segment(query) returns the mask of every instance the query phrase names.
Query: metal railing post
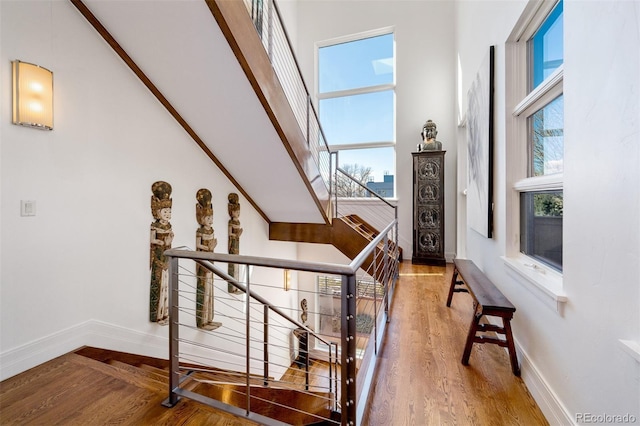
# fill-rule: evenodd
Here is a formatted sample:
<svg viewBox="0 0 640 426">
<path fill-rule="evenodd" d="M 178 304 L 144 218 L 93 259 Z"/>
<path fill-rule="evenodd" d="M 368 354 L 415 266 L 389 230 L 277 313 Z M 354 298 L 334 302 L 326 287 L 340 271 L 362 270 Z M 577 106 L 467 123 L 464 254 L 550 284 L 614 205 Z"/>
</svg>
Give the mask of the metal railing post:
<svg viewBox="0 0 640 426">
<path fill-rule="evenodd" d="M 389 255 L 390 257 L 389 248 L 389 239 L 387 235 L 384 240 L 384 257 L 383 261 L 384 265 L 384 279 L 383 283 L 385 302 L 385 315 L 388 322 L 389 306 L 389 296 L 388 298 L 389 293 L 388 286 L 390 274 L 389 273 L 390 269 L 389 262 Z"/>
<path fill-rule="evenodd" d="M 373 254 L 373 286 L 374 320 L 374 325 L 373 323 L 374 331 L 374 354 L 376 354 L 377 356 L 378 340 L 377 326 L 378 310 L 377 285 L 379 280 L 378 278 L 381 272 L 383 275 L 385 271 L 383 270 L 379 272 L 377 268 L 377 260 L 378 256 L 376 255 L 377 247 Z M 384 262 L 383 265 L 384 268 Z"/>
<path fill-rule="evenodd" d="M 333 364 L 334 370 L 334 388 L 333 386 L 334 394 L 334 409 L 337 409 L 338 401 L 338 350 L 338 346 L 336 343 L 332 343 L 332 344 L 335 349 L 335 355 L 333 359 L 334 360 Z"/>
<path fill-rule="evenodd" d="M 249 265 L 245 265 L 246 275 L 247 278 L 246 283 L 245 302 L 246 314 L 245 318 L 246 324 L 246 386 L 247 390 L 246 395 L 246 411 L 247 417 L 250 413 L 250 400 L 251 396 L 250 385 L 251 372 L 250 367 L 251 354 L 250 339 L 250 299 L 249 295 L 251 294 L 250 288 Z"/>
<path fill-rule="evenodd" d="M 338 169 L 339 161 L 338 152 L 334 152 L 336 153 L 332 156 L 335 158 L 335 162 L 334 181 L 335 182 L 334 187 L 335 212 L 334 217 L 337 218 L 339 217 L 338 193 L 338 179 L 339 173 Z"/>
<path fill-rule="evenodd" d="M 355 275 L 343 275 L 342 280 L 342 296 L 341 301 L 342 307 L 341 330 L 341 340 L 342 346 L 341 363 L 342 392 L 341 396 L 342 414 L 342 425 L 356 425 L 356 332 L 356 280 Z"/>
<path fill-rule="evenodd" d="M 268 305 L 264 305 L 263 320 L 263 335 L 264 339 L 263 348 L 264 355 L 263 353 L 264 371 L 263 375 L 264 381 L 264 385 L 268 387 L 269 371 L 269 333 L 268 329 L 269 325 L 269 309 Z"/>
<path fill-rule="evenodd" d="M 179 331 L 178 282 L 178 263 L 179 259 L 176 257 L 169 257 L 169 267 L 168 272 L 169 276 L 168 303 L 170 308 L 169 319 L 169 362 L 170 366 L 169 379 L 169 397 L 161 404 L 167 407 L 173 407 L 181 399 L 175 391 L 179 386 Z"/>
<path fill-rule="evenodd" d="M 310 148 L 310 118 L 311 102 L 312 102 L 311 98 L 308 94 L 307 96 L 306 113 L 306 138 L 307 144 Z M 318 159 L 316 162 L 319 163 Z"/>
<path fill-rule="evenodd" d="M 310 369 L 309 371 L 310 363 L 310 358 L 309 347 L 310 343 L 309 338 L 310 337 L 308 332 L 305 332 L 306 343 L 305 368 L 305 390 L 307 391 L 309 390 L 310 382 Z"/>
</svg>

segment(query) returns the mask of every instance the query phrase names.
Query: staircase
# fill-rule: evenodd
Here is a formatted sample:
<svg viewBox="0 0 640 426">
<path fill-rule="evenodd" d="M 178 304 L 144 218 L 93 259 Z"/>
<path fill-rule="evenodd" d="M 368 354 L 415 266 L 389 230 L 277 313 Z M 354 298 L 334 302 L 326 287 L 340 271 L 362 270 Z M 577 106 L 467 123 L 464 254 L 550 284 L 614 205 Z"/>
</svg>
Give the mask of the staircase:
<svg viewBox="0 0 640 426">
<path fill-rule="evenodd" d="M 352 259 L 366 247 L 380 232 L 356 214 L 351 214 L 340 218 L 335 223 L 333 244 L 344 254 Z M 389 253 L 395 252 L 395 241 L 388 240 L 388 249 Z M 379 257 L 384 249 L 384 245 L 380 243 L 377 250 L 376 257 Z M 400 247 L 398 260 L 402 261 L 402 251 Z"/>
<path fill-rule="evenodd" d="M 319 224 L 295 223 L 271 223 L 269 227 L 269 239 L 283 241 L 327 244 L 331 244 L 350 259 L 354 259 L 380 232 L 356 214 L 350 214 L 333 220 L 331 225 Z M 376 249 L 375 254 L 370 256 L 363 264 L 363 270 L 373 270 L 372 265 L 374 257 L 382 260 L 385 248 L 381 242 Z M 395 241 L 389 240 L 388 253 L 393 254 L 396 250 Z M 398 261 L 402 261 L 402 249 L 398 247 Z M 381 277 L 376 274 L 375 279 L 382 281 Z"/>
<path fill-rule="evenodd" d="M 327 400 L 331 400 L 332 396 L 326 392 L 314 391 L 312 387 L 306 392 L 302 383 L 299 390 L 289 383 L 280 387 L 277 381 L 270 380 L 268 386 L 264 386 L 264 378 L 255 376 L 250 379 L 251 392 L 250 405 L 252 412 L 289 424 L 309 425 L 335 424 L 340 422 L 340 417 L 327 406 Z M 152 391 L 166 394 L 169 387 L 169 361 L 155 358 L 90 347 L 83 347 L 74 353 L 108 365 L 115 369 L 114 374 L 119 374 L 128 381 L 132 381 Z M 244 374 L 223 370 L 216 370 L 206 366 L 206 370 L 194 365 L 183 365 L 184 370 L 192 370 L 186 375 L 181 387 L 184 389 L 218 401 L 244 409 L 247 405 L 246 390 L 246 380 Z M 288 375 L 295 375 L 297 368 L 292 367 Z M 333 419 L 337 423 L 329 423 L 321 419 Z"/>
</svg>

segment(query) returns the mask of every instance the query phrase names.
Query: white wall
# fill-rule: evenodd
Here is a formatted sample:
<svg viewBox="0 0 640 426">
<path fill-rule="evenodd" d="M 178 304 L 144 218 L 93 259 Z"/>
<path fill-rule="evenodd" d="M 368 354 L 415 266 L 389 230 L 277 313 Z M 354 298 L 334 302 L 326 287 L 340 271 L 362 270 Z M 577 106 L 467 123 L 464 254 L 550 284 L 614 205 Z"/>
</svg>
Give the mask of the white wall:
<svg viewBox="0 0 640 426">
<path fill-rule="evenodd" d="M 420 133 L 423 125 L 428 118 L 434 120 L 438 127 L 438 137 L 446 151 L 445 202 L 445 254 L 451 258 L 455 250 L 455 204 L 456 176 L 455 167 L 456 149 L 455 91 L 455 70 L 453 17 L 454 13 L 454 2 L 432 1 L 327 1 L 305 0 L 298 4 L 297 43 L 298 58 L 305 79 L 315 92 L 315 43 L 333 38 L 361 33 L 366 31 L 394 26 L 395 30 L 396 46 L 396 185 L 399 210 L 399 241 L 406 258 L 411 258 L 412 242 L 412 153 L 421 140 Z"/>
<path fill-rule="evenodd" d="M 506 238 L 505 177 L 506 159 L 505 112 L 505 42 L 527 2 L 521 1 L 459 1 L 456 11 L 457 47 L 462 63 L 464 94 L 468 89 L 486 48 L 496 44 L 496 155 L 495 159 L 496 233 L 493 239 L 486 239 L 467 228 L 466 254 L 482 268 L 516 306 L 514 329 L 523 369 L 523 378 L 552 425 L 577 422 L 579 412 L 603 415 L 632 415 L 640 422 L 640 364 L 618 339 L 640 342 L 640 266 L 640 153 L 639 149 L 640 97 L 640 3 L 623 1 L 565 1 L 565 44 L 564 89 L 565 98 L 564 245 L 563 291 L 569 296 L 564 310 L 558 313 L 526 283 L 509 273 L 500 257 L 504 255 Z M 462 130 L 457 136 L 462 150 L 465 145 Z"/>
<path fill-rule="evenodd" d="M 199 188 L 206 187 L 213 192 L 214 224 L 218 245 L 215 252 L 227 252 L 227 194 L 238 192 L 68 1 L 1 1 L 0 5 L 1 27 L 0 83 L 3 95 L 0 126 L 1 218 L 0 353 L 3 379 L 86 343 L 155 356 L 166 355 L 168 329 L 149 322 L 149 239 L 151 184 L 158 179 L 172 184 L 174 245 L 194 247 L 197 224 L 195 217 L 195 194 Z M 54 131 L 48 132 L 10 125 L 11 59 L 36 63 L 54 71 Z M 241 196 L 242 254 L 296 258 L 295 244 L 268 241 L 268 226 Z M 36 217 L 20 217 L 20 200 L 36 200 Z"/>
<path fill-rule="evenodd" d="M 395 24 L 397 45 L 397 181 L 404 250 L 411 250 L 411 153 L 419 140 L 418 132 L 427 117 L 435 120 L 447 153 L 447 252 L 455 251 L 456 146 L 464 147 L 463 132 L 456 129 L 455 58 L 460 53 L 465 94 L 489 44 L 497 45 L 496 190 L 496 236 L 490 241 L 467 229 L 467 256 L 475 260 L 518 308 L 513 325 L 526 382 L 553 425 L 575 420 L 576 413 L 640 415 L 640 364 L 625 352 L 618 339 L 640 342 L 640 274 L 639 71 L 639 2 L 615 1 L 567 1 L 565 10 L 565 86 L 565 220 L 564 289 L 569 299 L 561 316 L 507 271 L 500 257 L 505 251 L 505 217 L 504 42 L 525 5 L 524 1 L 413 2 L 305 1 L 298 4 L 297 46 L 306 80 L 313 81 L 313 42 Z M 173 184 L 174 245 L 192 245 L 197 226 L 194 215 L 195 191 L 204 186 L 213 191 L 218 251 L 226 251 L 226 194 L 236 191 L 67 2 L 0 1 L 1 36 L 0 69 L 1 74 L 0 167 L 1 188 L 0 227 L 0 351 L 1 379 L 84 344 L 105 344 L 155 356 L 163 352 L 167 328 L 148 323 L 150 186 L 157 179 Z M 34 62 L 55 71 L 55 131 L 45 132 L 9 125 L 10 62 L 13 58 Z M 268 227 L 243 199 L 241 252 L 248 254 L 295 258 L 295 245 L 267 241 Z M 20 199 L 36 200 L 37 216 L 19 217 Z"/>
</svg>

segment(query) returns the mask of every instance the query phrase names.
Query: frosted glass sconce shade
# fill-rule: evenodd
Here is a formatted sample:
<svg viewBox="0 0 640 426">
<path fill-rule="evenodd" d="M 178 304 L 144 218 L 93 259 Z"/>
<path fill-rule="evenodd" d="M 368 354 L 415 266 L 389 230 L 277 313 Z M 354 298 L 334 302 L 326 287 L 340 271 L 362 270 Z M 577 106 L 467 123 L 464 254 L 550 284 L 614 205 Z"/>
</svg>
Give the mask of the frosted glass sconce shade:
<svg viewBox="0 0 640 426">
<path fill-rule="evenodd" d="M 53 76 L 52 72 L 42 67 L 32 64 L 16 60 L 12 62 L 13 88 L 13 104 L 12 123 L 15 124 L 47 130 L 53 130 Z"/>
<path fill-rule="evenodd" d="M 291 286 L 291 271 L 287 269 L 285 269 L 284 272 L 284 289 L 285 291 L 289 291 Z"/>
</svg>

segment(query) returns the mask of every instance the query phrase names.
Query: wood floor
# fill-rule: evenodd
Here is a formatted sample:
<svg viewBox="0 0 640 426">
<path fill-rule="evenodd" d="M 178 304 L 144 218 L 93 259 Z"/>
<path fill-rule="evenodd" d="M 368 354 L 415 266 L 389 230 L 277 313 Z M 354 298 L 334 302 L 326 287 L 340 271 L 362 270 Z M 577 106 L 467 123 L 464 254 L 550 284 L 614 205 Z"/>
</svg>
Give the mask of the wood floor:
<svg viewBox="0 0 640 426">
<path fill-rule="evenodd" d="M 451 268 L 412 265 L 403 261 L 391 314 L 387 340 L 380 354 L 379 369 L 374 381 L 369 407 L 362 424 L 371 426 L 408 425 L 521 425 L 532 426 L 548 424 L 520 378 L 512 375 L 506 350 L 493 345 L 474 345 L 469 367 L 461 365 L 460 360 L 472 311 L 470 296 L 462 293 L 455 295 L 451 308 L 445 307 Z M 153 372 L 125 374 L 126 368 L 121 369 L 75 354 L 68 354 L 0 383 L 0 425 L 98 425 L 111 424 L 134 425 L 249 425 L 256 424 L 210 408 L 193 401 L 183 400 L 171 410 L 160 406 L 167 393 L 166 378 Z"/>
<path fill-rule="evenodd" d="M 512 374 L 507 351 L 495 345 L 474 345 L 468 367 L 460 363 L 473 311 L 471 297 L 464 293 L 455 293 L 450 309 L 445 306 L 453 269 L 452 264 L 445 267 L 418 266 L 404 261 L 400 270 L 401 276 L 396 289 L 386 341 L 382 348 L 369 407 L 362 424 L 371 426 L 404 425 L 510 425 L 536 426 L 549 424 L 528 392 L 522 380 Z"/>
</svg>

